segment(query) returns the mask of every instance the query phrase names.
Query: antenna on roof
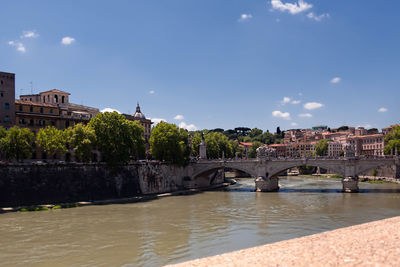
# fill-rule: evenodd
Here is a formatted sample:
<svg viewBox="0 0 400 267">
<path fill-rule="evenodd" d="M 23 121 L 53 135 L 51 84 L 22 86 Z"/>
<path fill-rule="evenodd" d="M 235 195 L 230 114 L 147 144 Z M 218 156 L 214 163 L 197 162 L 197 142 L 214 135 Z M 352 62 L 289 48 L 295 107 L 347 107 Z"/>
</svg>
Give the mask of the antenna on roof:
<svg viewBox="0 0 400 267">
<path fill-rule="evenodd" d="M 31 80 L 30 82 L 31 94 L 33 94 L 33 83 Z"/>
<path fill-rule="evenodd" d="M 24 89 L 22 87 L 20 90 L 20 96 L 21 96 Z"/>
</svg>

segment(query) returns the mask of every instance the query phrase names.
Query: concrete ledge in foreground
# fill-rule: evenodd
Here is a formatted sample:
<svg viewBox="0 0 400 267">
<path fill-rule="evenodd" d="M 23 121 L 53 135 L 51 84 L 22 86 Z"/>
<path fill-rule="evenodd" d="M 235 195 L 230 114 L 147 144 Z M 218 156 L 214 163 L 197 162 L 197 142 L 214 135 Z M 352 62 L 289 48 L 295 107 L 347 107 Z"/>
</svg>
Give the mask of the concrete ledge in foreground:
<svg viewBox="0 0 400 267">
<path fill-rule="evenodd" d="M 400 217 L 393 218 L 352 226 L 318 234 L 303 237 L 279 242 L 219 255 L 178 264 L 173 266 L 297 266 L 400 266 Z"/>
</svg>

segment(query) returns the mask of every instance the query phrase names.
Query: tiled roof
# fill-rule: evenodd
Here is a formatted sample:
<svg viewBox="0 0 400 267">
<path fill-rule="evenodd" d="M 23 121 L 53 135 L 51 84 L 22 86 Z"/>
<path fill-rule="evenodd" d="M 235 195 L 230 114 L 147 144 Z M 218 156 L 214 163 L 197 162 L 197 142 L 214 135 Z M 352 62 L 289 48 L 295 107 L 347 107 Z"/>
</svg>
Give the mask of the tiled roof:
<svg viewBox="0 0 400 267">
<path fill-rule="evenodd" d="M 251 146 L 254 144 L 250 142 L 241 142 L 238 144 L 245 146 Z"/>
<path fill-rule="evenodd" d="M 353 139 L 360 138 L 364 139 L 368 138 L 379 137 L 383 137 L 384 135 L 380 133 L 378 134 L 365 135 L 359 136 L 349 136 L 349 139 Z"/>
<path fill-rule="evenodd" d="M 45 93 L 57 93 L 70 95 L 70 93 L 56 89 L 51 89 L 53 90 L 43 91 L 45 92 L 40 92 L 40 94 Z"/>
<path fill-rule="evenodd" d="M 40 103 L 31 101 L 27 101 L 16 99 L 15 102 L 15 104 L 29 105 L 33 106 L 50 107 L 55 108 L 59 108 L 55 105 L 54 105 L 47 103 Z"/>
</svg>

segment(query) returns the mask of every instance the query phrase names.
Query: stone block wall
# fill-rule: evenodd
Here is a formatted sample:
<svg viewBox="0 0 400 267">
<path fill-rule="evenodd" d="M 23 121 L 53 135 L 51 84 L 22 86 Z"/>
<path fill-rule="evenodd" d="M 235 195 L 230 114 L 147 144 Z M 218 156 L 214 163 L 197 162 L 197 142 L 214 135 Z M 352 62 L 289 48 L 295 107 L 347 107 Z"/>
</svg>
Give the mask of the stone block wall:
<svg viewBox="0 0 400 267">
<path fill-rule="evenodd" d="M 140 164 L 124 166 L 119 168 L 110 168 L 105 165 L 96 164 L 50 164 L 36 165 L 30 164 L 25 165 L 21 164 L 17 165 L 0 165 L 0 207 L 68 202 L 97 200 L 130 197 L 142 194 L 153 194 L 167 192 L 172 192 L 178 190 L 183 189 L 183 169 L 178 167 L 158 163 L 146 164 Z"/>
</svg>

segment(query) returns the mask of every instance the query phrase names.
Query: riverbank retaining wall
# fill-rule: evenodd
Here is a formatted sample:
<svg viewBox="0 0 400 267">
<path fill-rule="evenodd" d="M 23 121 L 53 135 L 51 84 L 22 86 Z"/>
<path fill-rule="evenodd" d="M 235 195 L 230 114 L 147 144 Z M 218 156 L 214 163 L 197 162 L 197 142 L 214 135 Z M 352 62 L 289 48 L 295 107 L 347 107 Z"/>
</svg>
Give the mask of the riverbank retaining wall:
<svg viewBox="0 0 400 267">
<path fill-rule="evenodd" d="M 360 176 L 373 176 L 391 178 L 400 178 L 400 167 L 396 165 L 385 165 L 387 166 L 382 166 L 375 169 L 376 171 L 376 173 L 374 173 L 374 169 L 372 169 L 366 172 L 361 174 Z"/>
<path fill-rule="evenodd" d="M 144 194 L 154 194 L 168 192 L 172 192 L 185 189 L 183 184 L 185 175 L 184 168 L 166 164 L 158 163 L 145 163 L 111 168 L 105 165 L 97 164 L 58 164 L 14 164 L 0 165 L 0 207 L 80 201 L 91 201 L 96 200 L 129 197 Z"/>
</svg>

